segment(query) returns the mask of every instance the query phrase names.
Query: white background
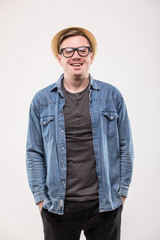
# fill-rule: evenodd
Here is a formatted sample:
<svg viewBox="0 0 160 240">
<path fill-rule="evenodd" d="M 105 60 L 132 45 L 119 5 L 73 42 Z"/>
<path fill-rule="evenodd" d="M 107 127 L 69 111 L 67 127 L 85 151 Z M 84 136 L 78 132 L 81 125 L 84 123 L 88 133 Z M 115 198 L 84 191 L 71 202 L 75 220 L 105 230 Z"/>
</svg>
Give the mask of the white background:
<svg viewBox="0 0 160 240">
<path fill-rule="evenodd" d="M 110 83 L 117 87 L 123 95 L 127 105 L 132 127 L 135 150 L 134 172 L 128 198 L 125 204 L 122 216 L 122 240 L 160 240 L 159 218 L 160 214 L 160 112 L 160 100 L 160 1 L 156 0 L 125 0 L 97 0 L 80 1 L 70 0 L 65 1 L 53 0 L 44 1 L 40 0 L 0 0 L 0 103 L 1 120 L 0 129 L 0 196 L 0 240 L 43 240 L 43 234 L 41 218 L 37 208 L 34 203 L 33 197 L 28 186 L 25 163 L 25 151 L 29 105 L 35 93 L 42 88 L 56 81 L 62 70 L 52 55 L 51 48 L 51 40 L 55 33 L 66 27 L 73 26 L 78 26 L 86 28 L 93 32 L 98 42 L 98 52 L 90 71 L 94 78 Z M 81 240 L 86 239 L 82 233 Z"/>
</svg>

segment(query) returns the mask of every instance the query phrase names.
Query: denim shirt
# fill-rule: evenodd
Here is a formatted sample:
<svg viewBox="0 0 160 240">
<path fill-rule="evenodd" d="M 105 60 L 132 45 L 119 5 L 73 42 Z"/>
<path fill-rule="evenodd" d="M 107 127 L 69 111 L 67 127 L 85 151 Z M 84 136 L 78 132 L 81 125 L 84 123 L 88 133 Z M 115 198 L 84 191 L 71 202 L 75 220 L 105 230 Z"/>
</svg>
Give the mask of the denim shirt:
<svg viewBox="0 0 160 240">
<path fill-rule="evenodd" d="M 43 207 L 54 213 L 62 215 L 64 214 L 65 197 L 67 176 L 66 175 L 67 166 L 66 153 L 66 143 L 64 119 L 63 109 L 65 101 L 61 87 L 61 82 L 64 76 L 62 73 L 57 82 L 43 89 L 36 94 L 33 99 L 30 106 L 28 133 L 26 149 L 26 162 L 29 185 L 33 194 L 36 204 L 44 200 Z M 113 210 L 122 204 L 121 196 L 127 197 L 129 185 L 131 181 L 133 165 L 133 148 L 131 130 L 129 120 L 125 103 L 121 94 L 116 88 L 109 84 L 93 79 L 90 74 L 89 94 L 90 106 L 90 113 L 92 124 L 92 130 L 94 151 L 96 160 L 96 169 L 99 186 L 99 212 L 101 212 Z"/>
</svg>

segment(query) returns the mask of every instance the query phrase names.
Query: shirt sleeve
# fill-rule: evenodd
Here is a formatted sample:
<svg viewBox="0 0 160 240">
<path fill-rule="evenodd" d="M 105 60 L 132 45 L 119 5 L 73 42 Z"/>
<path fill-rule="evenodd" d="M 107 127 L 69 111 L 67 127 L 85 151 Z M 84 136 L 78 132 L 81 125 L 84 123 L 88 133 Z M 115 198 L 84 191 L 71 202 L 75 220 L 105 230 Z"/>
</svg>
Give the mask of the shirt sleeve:
<svg viewBox="0 0 160 240">
<path fill-rule="evenodd" d="M 126 105 L 123 98 L 121 98 L 120 102 L 119 100 L 118 115 L 118 126 L 119 136 L 120 156 L 120 164 L 121 182 L 119 191 L 121 196 L 127 197 L 128 193 L 129 186 L 131 181 L 133 169 L 133 162 L 134 156 L 133 143 L 131 129 L 130 123 L 127 111 Z"/>
<path fill-rule="evenodd" d="M 30 107 L 29 116 L 29 120 L 27 137 L 26 152 L 26 161 L 27 173 L 29 185 L 34 197 L 35 201 L 36 204 L 44 200 L 45 198 L 45 194 L 46 176 L 45 161 L 44 157 L 43 138 L 42 140 L 40 121 L 39 113 L 32 100 L 32 102 Z"/>
</svg>

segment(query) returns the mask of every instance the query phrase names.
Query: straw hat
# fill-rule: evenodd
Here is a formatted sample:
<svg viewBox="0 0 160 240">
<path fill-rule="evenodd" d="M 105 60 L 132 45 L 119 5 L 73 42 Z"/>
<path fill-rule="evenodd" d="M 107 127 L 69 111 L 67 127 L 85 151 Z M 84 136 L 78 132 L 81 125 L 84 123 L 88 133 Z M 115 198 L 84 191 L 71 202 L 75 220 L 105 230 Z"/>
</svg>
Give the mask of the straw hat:
<svg viewBox="0 0 160 240">
<path fill-rule="evenodd" d="M 52 40 L 51 45 L 52 52 L 55 58 L 58 59 L 57 56 L 58 58 L 58 44 L 59 40 L 62 35 L 63 34 L 67 31 L 72 30 L 79 30 L 83 32 L 84 34 L 89 40 L 90 41 L 93 53 L 94 57 L 95 56 L 97 49 L 97 42 L 94 36 L 91 32 L 86 29 L 78 27 L 68 27 L 70 28 L 66 28 L 60 31 L 54 36 Z"/>
</svg>

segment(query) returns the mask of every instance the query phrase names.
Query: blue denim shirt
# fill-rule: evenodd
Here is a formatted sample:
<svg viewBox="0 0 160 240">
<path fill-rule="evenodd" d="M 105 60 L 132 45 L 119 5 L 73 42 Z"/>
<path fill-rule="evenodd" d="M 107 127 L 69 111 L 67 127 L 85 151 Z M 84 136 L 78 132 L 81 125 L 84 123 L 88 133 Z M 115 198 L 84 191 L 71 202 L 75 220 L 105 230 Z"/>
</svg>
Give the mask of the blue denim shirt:
<svg viewBox="0 0 160 240">
<path fill-rule="evenodd" d="M 61 82 L 63 78 L 63 73 L 57 82 L 43 89 L 36 94 L 33 99 L 30 107 L 28 133 L 26 150 L 27 149 L 26 163 L 27 167 L 28 181 L 36 203 L 44 201 L 43 207 L 54 213 L 60 214 L 64 214 L 64 210 L 66 186 L 66 172 L 67 168 L 66 151 L 66 143 L 64 119 L 63 109 L 65 101 L 61 87 Z M 116 88 L 109 84 L 93 79 L 90 74 L 89 94 L 90 104 L 90 112 L 92 124 L 93 143 L 96 161 L 96 168 L 99 185 L 99 212 L 109 211 L 114 209 L 122 204 L 121 196 L 127 197 L 129 185 L 131 181 L 133 164 L 133 148 L 130 124 L 125 103 L 121 94 Z"/>
</svg>

